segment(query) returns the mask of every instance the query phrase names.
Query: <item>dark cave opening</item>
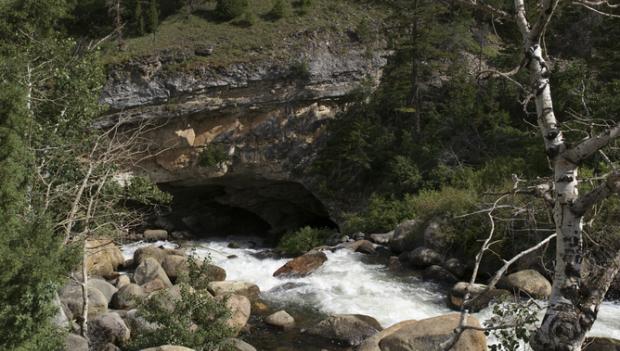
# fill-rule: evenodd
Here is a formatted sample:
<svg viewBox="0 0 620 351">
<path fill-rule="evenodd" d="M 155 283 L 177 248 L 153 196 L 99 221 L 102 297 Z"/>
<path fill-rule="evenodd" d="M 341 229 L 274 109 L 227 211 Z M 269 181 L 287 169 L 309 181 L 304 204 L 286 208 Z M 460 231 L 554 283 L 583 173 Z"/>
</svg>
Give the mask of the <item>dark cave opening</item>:
<svg viewBox="0 0 620 351">
<path fill-rule="evenodd" d="M 202 182 L 198 184 L 160 184 L 161 189 L 174 195 L 170 213 L 165 215 L 165 221 L 176 229 L 190 232 L 194 238 L 235 235 L 262 237 L 274 245 L 282 234 L 298 229 L 304 226 L 338 228 L 330 218 L 325 206 L 309 191 L 301 183 L 252 177 L 227 176 Z"/>
</svg>

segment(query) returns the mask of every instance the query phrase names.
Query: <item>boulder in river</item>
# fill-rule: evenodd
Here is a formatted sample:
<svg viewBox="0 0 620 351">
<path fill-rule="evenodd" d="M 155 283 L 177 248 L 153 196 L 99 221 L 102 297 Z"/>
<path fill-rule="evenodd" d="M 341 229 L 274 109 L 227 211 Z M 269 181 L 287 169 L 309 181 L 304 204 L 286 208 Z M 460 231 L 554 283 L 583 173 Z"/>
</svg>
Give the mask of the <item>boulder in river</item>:
<svg viewBox="0 0 620 351">
<path fill-rule="evenodd" d="M 528 269 L 512 273 L 500 280 L 497 286 L 510 290 L 521 292 L 529 296 L 539 299 L 548 298 L 551 294 L 552 287 L 550 282 L 541 274 L 537 270 Z"/>
<path fill-rule="evenodd" d="M 270 315 L 265 318 L 265 323 L 274 326 L 286 329 L 292 328 L 295 324 L 294 318 L 284 310 L 280 310 Z"/>
<path fill-rule="evenodd" d="M 425 268 L 432 265 L 440 265 L 442 262 L 442 257 L 440 254 L 429 248 L 423 247 L 419 247 L 409 252 L 405 253 L 400 256 L 401 260 L 407 264 L 415 268 Z"/>
<path fill-rule="evenodd" d="M 238 280 L 231 280 L 229 281 L 210 282 L 208 285 L 208 289 L 213 295 L 218 296 L 223 296 L 236 294 L 237 295 L 241 295 L 246 297 L 250 300 L 253 301 L 257 300 L 260 293 L 260 289 L 256 284 L 249 282 Z"/>
<path fill-rule="evenodd" d="M 288 262 L 273 273 L 273 277 L 303 277 L 309 275 L 321 266 L 327 261 L 327 256 L 323 252 L 317 251 L 311 251 Z"/>
<path fill-rule="evenodd" d="M 459 325 L 460 315 L 455 313 L 422 320 L 403 326 L 396 331 L 384 337 L 379 343 L 379 347 L 381 351 L 441 350 L 440 344 L 446 341 L 453 332 L 455 328 Z M 472 330 L 465 330 L 461 335 L 451 351 L 487 351 L 486 337 L 482 331 Z M 466 322 L 470 326 L 481 327 L 479 322 L 474 316 L 469 316 Z"/>
<path fill-rule="evenodd" d="M 118 290 L 116 287 L 105 280 L 96 278 L 91 278 L 87 280 L 87 286 L 92 287 L 98 290 L 103 293 L 109 303 L 114 295 Z"/>
<path fill-rule="evenodd" d="M 485 292 L 487 286 L 483 284 L 473 284 L 469 289 L 470 294 L 473 299 L 469 306 L 470 311 L 475 312 L 487 307 L 491 301 L 505 299 L 512 295 L 509 291 L 501 289 L 491 289 Z M 464 302 L 465 295 L 470 284 L 466 282 L 456 283 L 449 293 L 449 299 L 448 304 L 451 308 L 460 309 Z"/>
<path fill-rule="evenodd" d="M 144 240 L 154 242 L 154 241 L 167 240 L 168 238 L 168 233 L 166 230 L 162 229 L 148 229 L 144 231 L 143 236 Z"/>
<path fill-rule="evenodd" d="M 327 318 L 311 328 L 307 332 L 312 335 L 323 337 L 332 340 L 354 346 L 361 344 L 366 339 L 383 330 L 382 326 L 372 317 L 358 314 L 344 314 L 342 315 L 334 315 Z"/>
<path fill-rule="evenodd" d="M 71 282 L 63 287 L 60 291 L 59 294 L 60 301 L 66 306 L 74 317 L 82 316 L 83 298 L 82 287 L 79 283 Z M 97 289 L 91 286 L 87 286 L 88 306 L 88 318 L 93 318 L 96 316 L 107 312 L 108 305 L 108 301 L 105 295 Z"/>
<path fill-rule="evenodd" d="M 365 340 L 357 347 L 356 351 L 381 351 L 379 344 L 381 340 L 387 336 L 392 334 L 405 327 L 417 322 L 416 320 L 405 320 L 407 321 L 402 321 L 391 326 L 370 337 Z"/>
<path fill-rule="evenodd" d="M 129 340 L 130 336 L 130 330 L 118 313 L 114 312 L 101 315 L 94 319 L 88 321 L 88 331 L 91 348 L 95 350 L 100 350 L 104 348 L 107 343 L 123 343 Z"/>
<path fill-rule="evenodd" d="M 462 264 L 460 260 L 456 258 L 450 258 L 444 262 L 443 267 L 449 271 L 451 273 L 458 278 L 463 278 L 465 275 L 466 268 L 464 264 Z"/>
<path fill-rule="evenodd" d="M 253 346 L 242 340 L 236 338 L 232 338 L 228 340 L 231 348 L 232 350 L 230 351 L 256 351 L 256 350 Z"/>
<path fill-rule="evenodd" d="M 131 283 L 120 288 L 118 292 L 114 294 L 111 304 L 112 308 L 121 309 L 134 308 L 140 303 L 141 299 L 145 298 L 146 294 L 141 286 Z"/>
<path fill-rule="evenodd" d="M 164 287 L 171 287 L 172 285 L 169 279 L 164 270 L 156 259 L 152 257 L 146 257 L 139 265 L 136 269 L 134 273 L 134 281 L 139 285 L 144 285 L 154 280 L 158 279 L 162 282 Z"/>
<path fill-rule="evenodd" d="M 162 267 L 166 273 L 168 277 L 172 280 L 176 280 L 179 276 L 185 274 L 186 276 L 189 272 L 189 268 L 188 259 L 186 256 L 174 255 L 168 255 L 163 259 Z M 209 281 L 222 281 L 226 279 L 226 271 L 222 268 L 216 265 L 208 264 L 207 269 L 207 276 Z M 197 264 L 201 265 L 203 261 L 196 261 Z"/>
<path fill-rule="evenodd" d="M 367 254 L 374 254 L 376 250 L 375 249 L 374 245 L 370 241 L 366 240 L 359 240 L 350 244 L 350 248 L 355 252 L 357 252 Z"/>
<path fill-rule="evenodd" d="M 68 333 L 65 337 L 65 351 L 89 351 L 89 347 L 88 340 L 81 336 L 72 333 Z"/>
<path fill-rule="evenodd" d="M 414 235 L 420 225 L 419 221 L 413 220 L 405 220 L 397 226 L 391 239 L 389 242 L 390 249 L 396 253 L 400 253 L 411 250 L 415 247 L 413 240 Z"/>
<path fill-rule="evenodd" d="M 378 244 L 387 245 L 394 236 L 394 231 L 391 231 L 386 233 L 381 233 L 371 234 L 370 236 L 370 240 Z"/>
<path fill-rule="evenodd" d="M 459 281 L 451 272 L 440 266 L 436 265 L 433 265 L 426 268 L 423 273 L 423 277 L 428 280 L 430 280 L 447 283 L 453 284 Z"/>
<path fill-rule="evenodd" d="M 145 349 L 140 350 L 142 351 L 194 351 L 196 350 L 186 347 L 182 346 L 170 345 L 163 345 L 161 346 L 153 347 Z"/>
<path fill-rule="evenodd" d="M 94 239 L 85 241 L 86 259 L 86 265 L 89 275 L 94 276 L 98 276 L 110 279 L 115 278 L 115 272 L 119 266 L 122 266 L 124 262 L 124 258 L 120 249 L 116 246 L 112 240 L 106 239 L 96 240 Z"/>
<path fill-rule="evenodd" d="M 232 328 L 236 336 L 243 328 L 244 328 L 248 321 L 251 313 L 251 305 L 250 300 L 246 297 L 242 295 L 232 295 L 225 298 L 225 303 L 227 307 L 231 312 L 231 315 L 227 323 L 230 328 Z"/>
</svg>

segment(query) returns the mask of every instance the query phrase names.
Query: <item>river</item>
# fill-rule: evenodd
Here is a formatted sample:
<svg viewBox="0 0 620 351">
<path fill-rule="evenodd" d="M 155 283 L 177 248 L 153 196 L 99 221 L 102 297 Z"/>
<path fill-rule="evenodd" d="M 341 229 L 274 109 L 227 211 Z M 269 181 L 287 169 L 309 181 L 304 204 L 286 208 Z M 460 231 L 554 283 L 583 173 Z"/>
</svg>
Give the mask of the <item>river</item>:
<svg viewBox="0 0 620 351">
<path fill-rule="evenodd" d="M 385 327 L 404 320 L 428 318 L 451 312 L 446 305 L 445 289 L 433 283 L 425 282 L 415 276 L 394 274 L 383 264 L 373 263 L 367 256 L 347 250 L 339 250 L 335 252 L 325 252 L 328 258 L 327 262 L 310 276 L 304 278 L 286 279 L 272 277 L 273 272 L 286 263 L 288 259 L 260 258 L 253 256 L 264 249 L 252 248 L 246 244 L 250 242 L 258 242 L 256 238 L 245 238 L 233 237 L 234 242 L 241 245 L 237 248 L 229 248 L 230 239 L 215 239 L 207 241 L 195 241 L 182 243 L 184 248 L 192 248 L 199 257 L 210 257 L 213 263 L 225 269 L 227 273 L 227 280 L 244 280 L 253 282 L 260 287 L 263 299 L 276 306 L 313 311 L 320 315 L 357 313 L 373 316 Z M 620 338 L 620 302 L 605 302 L 601 307 L 598 317 L 589 335 Z M 129 259 L 138 247 L 150 244 L 140 243 L 134 243 L 123 246 L 124 255 Z M 487 308 L 476 315 L 482 321 L 489 317 L 491 312 Z M 156 245 L 163 245 L 167 247 L 177 247 L 173 242 L 157 242 Z"/>
</svg>

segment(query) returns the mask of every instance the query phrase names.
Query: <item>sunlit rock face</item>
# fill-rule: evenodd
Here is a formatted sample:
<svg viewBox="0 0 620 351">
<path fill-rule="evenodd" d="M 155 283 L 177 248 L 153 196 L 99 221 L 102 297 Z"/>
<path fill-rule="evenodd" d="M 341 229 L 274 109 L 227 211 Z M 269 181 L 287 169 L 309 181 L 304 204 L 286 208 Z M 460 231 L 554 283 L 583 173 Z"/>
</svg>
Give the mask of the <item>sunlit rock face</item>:
<svg viewBox="0 0 620 351">
<path fill-rule="evenodd" d="M 358 42 L 349 38 L 317 33 L 304 37 L 308 45 L 291 54 L 289 61 L 273 61 L 238 63 L 223 67 L 200 66 L 182 71 L 165 69 L 174 62 L 162 56 L 137 60 L 112 67 L 101 101 L 111 107 L 110 112 L 98 122 L 98 126 L 110 126 L 120 120 L 128 126 L 142 126 L 148 146 L 135 172 L 144 174 L 181 196 L 183 187 L 218 194 L 203 202 L 241 210 L 256 216 L 273 231 L 279 232 L 308 224 L 325 224 L 338 217 L 337 206 L 324 199 L 318 199 L 314 180 L 307 173 L 320 145 L 327 123 L 345 109 L 352 93 L 363 86 L 377 86 L 386 60 L 387 52 L 380 50 L 370 52 Z"/>
</svg>

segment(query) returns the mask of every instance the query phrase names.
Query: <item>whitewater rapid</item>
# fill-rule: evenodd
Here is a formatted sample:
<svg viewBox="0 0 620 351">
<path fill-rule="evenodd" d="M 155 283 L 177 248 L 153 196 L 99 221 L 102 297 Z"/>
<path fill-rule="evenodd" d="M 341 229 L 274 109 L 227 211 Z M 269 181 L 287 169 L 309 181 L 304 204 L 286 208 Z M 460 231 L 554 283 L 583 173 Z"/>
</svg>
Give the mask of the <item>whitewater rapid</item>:
<svg viewBox="0 0 620 351">
<path fill-rule="evenodd" d="M 286 305 L 293 304 L 314 308 L 326 314 L 344 314 L 353 313 L 373 316 L 385 327 L 404 320 L 428 318 L 451 312 L 446 306 L 444 293 L 434 284 L 422 281 L 415 277 L 397 277 L 383 265 L 364 263 L 362 259 L 363 255 L 346 250 L 325 253 L 328 259 L 323 266 L 306 278 L 275 278 L 271 274 L 288 261 L 287 259 L 259 258 L 252 256 L 263 250 L 244 247 L 238 248 L 228 248 L 230 240 L 218 239 L 207 241 L 196 241 L 188 245 L 184 242 L 184 248 L 192 248 L 198 257 L 210 257 L 213 263 L 225 269 L 227 273 L 227 280 L 245 280 L 257 284 L 262 292 L 262 297 L 269 302 Z M 620 338 L 620 303 L 605 302 L 601 307 L 598 317 L 589 335 Z M 154 244 L 132 243 L 123 247 L 125 258 L 130 258 L 138 247 Z M 478 318 L 483 321 L 490 317 L 490 308 L 477 313 Z M 170 242 L 158 242 L 154 245 L 161 245 L 172 248 L 178 246 Z M 244 243 L 238 236 L 233 241 Z"/>
</svg>

